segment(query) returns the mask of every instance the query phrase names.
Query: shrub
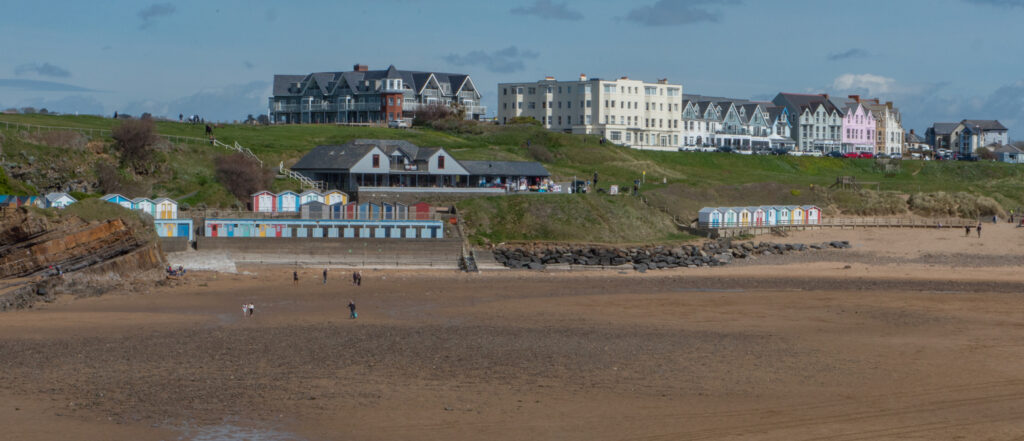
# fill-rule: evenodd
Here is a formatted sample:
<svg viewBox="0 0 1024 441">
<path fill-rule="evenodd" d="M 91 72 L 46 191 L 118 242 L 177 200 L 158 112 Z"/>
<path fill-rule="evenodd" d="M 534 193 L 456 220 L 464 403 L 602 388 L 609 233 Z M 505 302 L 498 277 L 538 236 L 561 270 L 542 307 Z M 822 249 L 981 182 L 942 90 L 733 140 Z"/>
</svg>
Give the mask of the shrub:
<svg viewBox="0 0 1024 441">
<path fill-rule="evenodd" d="M 527 146 L 527 150 L 531 157 L 535 160 L 542 162 L 549 163 L 554 161 L 554 156 L 547 147 L 539 144 L 534 144 L 532 143 Z"/>
<path fill-rule="evenodd" d="M 151 118 L 125 120 L 113 129 L 112 136 L 116 142 L 115 146 L 120 153 L 123 166 L 130 167 L 140 174 L 147 174 L 154 169 L 153 158 L 153 146 L 158 140 L 155 125 Z"/>
<path fill-rule="evenodd" d="M 121 193 L 123 189 L 121 182 L 121 178 L 116 167 L 112 164 L 105 162 L 99 162 L 96 167 L 97 181 L 97 185 L 100 191 L 107 194 L 114 193 Z"/>
<path fill-rule="evenodd" d="M 790 194 L 794 196 L 800 196 L 801 192 L 800 190 L 794 189 L 790 191 Z"/>
<path fill-rule="evenodd" d="M 510 120 L 508 124 L 519 125 L 525 125 L 542 126 L 541 122 L 534 118 L 530 117 L 525 117 L 521 116 L 519 117 L 515 117 L 511 120 Z"/>
<path fill-rule="evenodd" d="M 853 191 L 842 190 L 832 192 L 829 196 L 832 203 L 845 214 L 862 215 L 867 216 L 901 214 L 906 213 L 907 205 L 899 193 L 887 191 L 881 192 L 869 190 Z"/>
<path fill-rule="evenodd" d="M 219 157 L 215 160 L 216 178 L 230 192 L 240 200 L 245 200 L 255 192 L 269 188 L 274 174 L 269 170 L 264 168 L 254 159 L 241 153 L 233 154 Z"/>
<path fill-rule="evenodd" d="M 455 117 L 455 112 L 450 107 L 440 104 L 428 104 L 419 108 L 416 112 L 413 124 L 419 126 L 423 126 L 440 120 L 451 119 Z"/>
<path fill-rule="evenodd" d="M 950 193 L 942 192 L 934 193 L 917 193 L 909 197 L 908 204 L 913 212 L 928 216 L 951 216 L 967 218 L 975 218 L 983 216 L 1000 215 L 1006 215 L 1001 206 L 993 198 L 975 195 L 963 192 Z"/>
</svg>

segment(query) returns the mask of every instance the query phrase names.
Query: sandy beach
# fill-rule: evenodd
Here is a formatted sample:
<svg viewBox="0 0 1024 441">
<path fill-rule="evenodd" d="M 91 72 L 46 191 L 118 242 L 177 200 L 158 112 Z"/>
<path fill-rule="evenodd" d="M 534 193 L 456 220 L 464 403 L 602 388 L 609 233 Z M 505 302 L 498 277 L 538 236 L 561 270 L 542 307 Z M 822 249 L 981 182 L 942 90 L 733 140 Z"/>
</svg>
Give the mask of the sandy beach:
<svg viewBox="0 0 1024 441">
<path fill-rule="evenodd" d="M 850 241 L 855 248 L 765 257 L 717 268 L 664 270 L 641 274 L 626 270 L 457 272 L 408 270 L 365 271 L 363 286 L 352 286 L 350 273 L 331 269 L 327 285 L 320 282 L 321 268 L 301 268 L 299 285 L 291 283 L 292 267 L 243 267 L 240 274 L 194 272 L 181 285 L 91 298 L 62 297 L 58 302 L 0 315 L 0 425 L 9 439 L 226 440 L 470 440 L 929 439 L 1017 439 L 1024 430 L 1024 322 L 1023 229 L 987 223 L 980 238 L 953 229 L 821 230 L 754 239 L 781 242 Z M 348 300 L 358 304 L 359 319 L 348 319 Z M 242 317 L 242 303 L 256 304 L 254 317 Z"/>
</svg>

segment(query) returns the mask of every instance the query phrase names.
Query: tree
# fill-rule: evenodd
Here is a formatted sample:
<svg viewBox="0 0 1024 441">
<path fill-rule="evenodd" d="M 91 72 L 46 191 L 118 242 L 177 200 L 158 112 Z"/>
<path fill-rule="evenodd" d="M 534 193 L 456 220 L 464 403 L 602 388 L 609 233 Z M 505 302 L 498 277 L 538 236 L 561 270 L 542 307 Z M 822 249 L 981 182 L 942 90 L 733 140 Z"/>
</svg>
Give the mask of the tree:
<svg viewBox="0 0 1024 441">
<path fill-rule="evenodd" d="M 235 153 L 230 155 L 220 156 L 215 160 L 216 178 L 225 188 L 240 200 L 244 201 L 255 192 L 268 189 L 272 181 L 273 175 L 272 171 L 264 168 L 254 159 L 242 153 Z"/>
<path fill-rule="evenodd" d="M 153 160 L 153 145 L 158 141 L 155 124 L 151 118 L 129 119 L 123 121 L 112 130 L 112 136 L 115 141 L 115 147 L 120 153 L 123 166 L 131 167 L 137 174 L 148 174 L 154 167 Z"/>
<path fill-rule="evenodd" d="M 994 160 L 998 159 L 997 154 L 991 149 L 983 147 L 978 148 L 976 152 L 980 160 Z"/>
<path fill-rule="evenodd" d="M 427 104 L 419 108 L 416 112 L 414 120 L 414 125 L 420 126 L 429 124 L 436 121 L 453 118 L 455 113 L 451 108 L 442 104 Z"/>
<path fill-rule="evenodd" d="M 49 113 L 49 111 L 45 108 L 43 108 L 39 110 L 39 113 L 45 115 Z"/>
<path fill-rule="evenodd" d="M 249 125 L 255 124 L 256 120 L 252 114 L 248 114 L 247 118 L 244 122 L 246 123 L 244 124 L 251 124 Z"/>
<path fill-rule="evenodd" d="M 262 114 L 257 117 L 257 123 L 261 125 L 268 125 L 270 124 L 270 120 L 268 116 L 264 114 Z"/>
</svg>

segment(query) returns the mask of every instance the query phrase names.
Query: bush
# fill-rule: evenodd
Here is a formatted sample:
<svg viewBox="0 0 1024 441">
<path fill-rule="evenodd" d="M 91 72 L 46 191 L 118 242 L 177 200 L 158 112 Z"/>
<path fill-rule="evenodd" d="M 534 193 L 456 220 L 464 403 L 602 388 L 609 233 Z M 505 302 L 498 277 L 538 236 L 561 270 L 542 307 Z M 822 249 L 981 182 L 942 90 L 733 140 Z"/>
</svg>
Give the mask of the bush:
<svg viewBox="0 0 1024 441">
<path fill-rule="evenodd" d="M 907 205 L 899 193 L 888 191 L 879 192 L 870 190 L 853 191 L 842 190 L 832 192 L 829 196 L 830 201 L 844 214 L 871 216 L 876 215 L 889 215 L 906 213 Z"/>
<path fill-rule="evenodd" d="M 115 193 L 121 193 L 123 189 L 120 176 L 116 167 L 112 164 L 105 162 L 99 162 L 96 167 L 97 181 L 97 185 L 100 191 L 106 194 Z"/>
<path fill-rule="evenodd" d="M 151 118 L 125 120 L 113 129 L 112 136 L 116 142 L 115 146 L 121 155 L 122 165 L 134 169 L 137 174 L 147 174 L 156 169 L 153 163 L 153 146 L 158 140 L 155 124 Z"/>
<path fill-rule="evenodd" d="M 241 153 L 233 154 L 219 157 L 215 160 L 216 178 L 230 192 L 240 200 L 244 201 L 255 192 L 270 188 L 273 176 L 271 171 L 262 167 L 255 159 Z"/>
<path fill-rule="evenodd" d="M 507 123 L 513 125 L 525 125 L 542 126 L 541 122 L 534 118 L 530 117 L 525 117 L 521 116 L 519 117 L 515 117 Z"/>
<path fill-rule="evenodd" d="M 527 150 L 530 155 L 534 160 L 542 162 L 549 163 L 554 161 L 554 156 L 547 147 L 539 144 L 534 144 L 532 143 L 527 146 Z"/>
<path fill-rule="evenodd" d="M 63 210 L 63 213 L 77 216 L 86 221 L 104 221 L 119 218 L 135 231 L 135 236 L 141 240 L 147 242 L 155 239 L 156 235 L 152 217 L 141 212 L 124 208 L 118 204 L 108 202 L 95 198 L 90 198 L 72 204 Z"/>
<path fill-rule="evenodd" d="M 942 192 L 935 193 L 918 193 L 911 196 L 908 201 L 911 210 L 919 214 L 929 216 L 947 216 L 967 218 L 971 219 L 983 216 L 1006 215 L 1001 206 L 993 198 L 975 195 L 963 192 L 950 193 Z"/>
<path fill-rule="evenodd" d="M 454 110 L 447 106 L 440 104 L 428 104 L 421 107 L 416 111 L 413 125 L 424 126 L 437 121 L 449 119 L 453 119 L 456 115 Z"/>
</svg>

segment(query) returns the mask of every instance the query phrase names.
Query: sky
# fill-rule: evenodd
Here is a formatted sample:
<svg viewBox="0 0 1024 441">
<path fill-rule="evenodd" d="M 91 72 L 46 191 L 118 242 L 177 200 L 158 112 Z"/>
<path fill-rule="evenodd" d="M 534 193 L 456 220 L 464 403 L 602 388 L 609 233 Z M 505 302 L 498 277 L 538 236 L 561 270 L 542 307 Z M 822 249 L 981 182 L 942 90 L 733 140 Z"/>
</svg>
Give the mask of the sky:
<svg viewBox="0 0 1024 441">
<path fill-rule="evenodd" d="M 198 114 L 209 120 L 230 121 L 266 112 L 273 75 L 350 70 L 357 63 L 381 70 L 392 64 L 401 69 L 468 73 L 484 95 L 483 104 L 496 111 L 497 82 L 536 81 L 548 75 L 571 80 L 583 72 L 590 77 L 653 80 L 661 78 L 683 85 L 684 93 L 769 100 L 779 92 L 853 94 L 893 101 L 903 111 L 905 128 L 921 133 L 934 122 L 997 118 L 1011 129 L 1010 137 L 1024 139 L 1024 39 L 1018 25 L 1024 21 L 1024 0 L 632 0 L 508 0 L 497 2 L 474 0 L 411 0 L 270 2 L 257 0 L 137 1 L 5 1 L 0 22 L 0 108 L 31 106 L 66 113 L 183 115 Z"/>
</svg>

